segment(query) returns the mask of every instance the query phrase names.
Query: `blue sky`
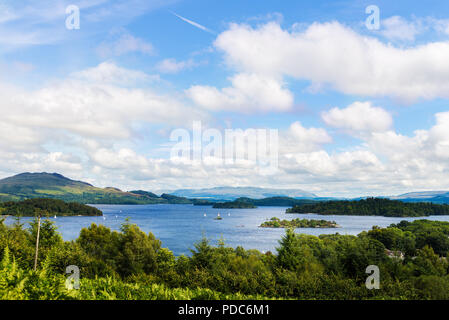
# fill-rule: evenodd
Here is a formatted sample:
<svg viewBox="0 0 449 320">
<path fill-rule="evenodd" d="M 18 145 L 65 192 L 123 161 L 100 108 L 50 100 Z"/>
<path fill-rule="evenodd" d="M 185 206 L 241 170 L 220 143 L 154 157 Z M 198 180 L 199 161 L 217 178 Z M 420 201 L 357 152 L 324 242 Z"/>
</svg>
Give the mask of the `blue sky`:
<svg viewBox="0 0 449 320">
<path fill-rule="evenodd" d="M 115 186 L 125 189 L 165 190 L 219 186 L 259 186 L 303 189 L 321 195 L 355 196 L 372 195 L 389 195 L 412 191 L 449 189 L 449 109 L 449 58 L 449 4 L 442 1 L 183 1 L 114 1 L 110 0 L 78 1 L 20 1 L 0 1 L 0 92 L 4 98 L 2 102 L 0 176 L 6 176 L 24 171 L 54 171 L 101 186 Z M 276 174 L 264 174 L 247 165 L 229 167 L 202 163 L 181 164 L 170 161 L 170 133 L 177 128 L 191 129 L 193 121 L 201 121 L 204 128 L 229 129 L 267 128 L 279 130 L 279 167 Z M 368 5 L 377 5 L 380 16 L 380 30 L 369 30 L 365 25 Z M 80 11 L 80 29 L 66 29 L 66 7 L 76 5 Z"/>
</svg>

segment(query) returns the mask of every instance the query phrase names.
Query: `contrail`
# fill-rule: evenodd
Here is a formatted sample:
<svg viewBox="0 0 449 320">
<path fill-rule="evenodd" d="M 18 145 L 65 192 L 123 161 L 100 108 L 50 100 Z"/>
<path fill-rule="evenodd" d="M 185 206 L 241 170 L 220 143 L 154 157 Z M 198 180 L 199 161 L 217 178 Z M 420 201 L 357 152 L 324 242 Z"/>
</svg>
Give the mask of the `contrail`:
<svg viewBox="0 0 449 320">
<path fill-rule="evenodd" d="M 174 12 L 170 11 L 171 13 L 177 17 L 185 22 L 186 22 L 194 26 L 195 27 L 200 29 L 206 32 L 213 34 L 215 34 L 215 32 L 193 21 L 183 17 L 179 15 Z"/>
</svg>

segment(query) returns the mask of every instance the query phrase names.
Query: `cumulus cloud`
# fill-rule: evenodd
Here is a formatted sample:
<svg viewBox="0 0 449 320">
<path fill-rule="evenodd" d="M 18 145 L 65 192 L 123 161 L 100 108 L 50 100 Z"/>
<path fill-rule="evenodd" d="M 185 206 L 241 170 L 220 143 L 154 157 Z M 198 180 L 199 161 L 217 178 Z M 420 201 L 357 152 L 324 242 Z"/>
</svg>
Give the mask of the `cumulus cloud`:
<svg viewBox="0 0 449 320">
<path fill-rule="evenodd" d="M 100 137 L 114 139 L 123 139 L 131 137 L 133 124 L 137 122 L 144 123 L 161 123 L 177 125 L 185 123 L 186 119 L 199 119 L 204 118 L 203 114 L 196 111 L 182 102 L 172 97 L 159 94 L 147 86 L 140 88 L 128 88 L 120 85 L 116 82 L 127 84 L 132 81 L 147 79 L 147 75 L 139 71 L 123 69 L 110 63 L 105 63 L 93 68 L 81 71 L 64 80 L 43 87 L 34 91 L 26 91 L 20 88 L 9 92 L 8 98 L 3 102 L 2 119 L 13 125 L 38 131 L 41 128 L 61 130 L 86 137 Z"/>
<path fill-rule="evenodd" d="M 372 106 L 371 102 L 355 102 L 345 108 L 341 109 L 337 107 L 334 108 L 321 114 L 322 118 L 327 125 L 340 129 L 342 129 L 354 134 L 378 132 L 383 132 L 389 130 L 393 123 L 392 115 L 383 108 Z"/>
<path fill-rule="evenodd" d="M 186 91 L 187 95 L 198 105 L 206 109 L 217 111 L 221 110 L 242 112 L 261 111 L 285 111 L 291 109 L 294 101 L 293 95 L 289 90 L 285 88 L 285 84 L 279 79 L 261 74 L 251 73 L 241 73 L 234 76 L 230 79 L 232 86 L 224 88 L 220 90 L 211 86 L 205 86 L 199 85 L 193 86 Z"/>
<path fill-rule="evenodd" d="M 449 58 L 449 42 L 433 42 L 406 48 L 396 47 L 390 44 L 386 44 L 373 37 L 363 36 L 338 22 L 314 23 L 303 31 L 290 31 L 282 29 L 277 23 L 272 22 L 254 28 L 244 24 L 231 24 L 229 28 L 218 36 L 214 44 L 216 48 L 224 53 L 226 63 L 240 73 L 261 74 L 279 78 L 287 76 L 308 81 L 313 85 L 331 86 L 335 90 L 346 94 L 379 97 L 385 96 L 397 98 L 407 102 L 418 99 L 449 98 Z"/>
<path fill-rule="evenodd" d="M 139 125 L 160 124 L 179 126 L 188 121 L 208 118 L 206 114 L 197 111 L 177 98 L 157 93 L 146 81 L 152 77 L 139 71 L 122 68 L 108 61 L 95 67 L 74 73 L 64 79 L 46 84 L 35 90 L 29 90 L 0 82 L 0 93 L 3 98 L 0 107 L 2 117 L 0 121 L 0 152 L 3 158 L 0 171 L 7 172 L 34 171 L 59 171 L 70 173 L 89 167 L 86 163 L 86 154 L 97 162 L 101 159 L 90 151 L 95 148 L 99 150 L 124 141 L 129 142 L 137 137 Z M 78 159 L 74 160 L 70 155 L 70 148 L 76 148 L 76 152 L 84 156 L 83 167 Z M 147 83 L 139 87 L 130 88 L 126 86 L 137 81 Z M 126 157 L 126 152 L 119 152 L 120 157 L 112 156 L 109 161 Z M 138 156 L 133 160 L 126 158 L 129 164 L 134 164 Z M 58 152 L 48 151 L 48 145 Z"/>
<path fill-rule="evenodd" d="M 322 128 L 307 128 L 302 125 L 299 121 L 295 121 L 297 122 L 292 123 L 288 129 L 281 134 L 280 141 L 280 152 L 288 154 L 292 153 L 303 152 L 310 152 L 319 150 L 322 146 L 322 145 L 327 144 L 332 142 L 332 137 L 328 134 L 326 130 Z"/>
</svg>

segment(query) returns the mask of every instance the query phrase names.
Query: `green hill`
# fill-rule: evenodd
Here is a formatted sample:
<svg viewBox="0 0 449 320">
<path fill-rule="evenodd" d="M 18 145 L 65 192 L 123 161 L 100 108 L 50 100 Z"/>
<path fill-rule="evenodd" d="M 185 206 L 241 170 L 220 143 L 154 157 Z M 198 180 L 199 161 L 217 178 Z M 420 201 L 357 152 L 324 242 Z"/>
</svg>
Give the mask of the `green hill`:
<svg viewBox="0 0 449 320">
<path fill-rule="evenodd" d="M 168 198 L 160 197 L 150 192 L 138 191 L 125 192 L 115 188 L 99 188 L 85 182 L 72 180 L 56 173 L 47 173 L 23 173 L 0 180 L 0 201 L 15 201 L 38 198 L 46 198 L 64 200 L 63 201 L 96 204 L 146 204 L 169 203 L 188 203 L 185 198 L 172 197 Z"/>
</svg>

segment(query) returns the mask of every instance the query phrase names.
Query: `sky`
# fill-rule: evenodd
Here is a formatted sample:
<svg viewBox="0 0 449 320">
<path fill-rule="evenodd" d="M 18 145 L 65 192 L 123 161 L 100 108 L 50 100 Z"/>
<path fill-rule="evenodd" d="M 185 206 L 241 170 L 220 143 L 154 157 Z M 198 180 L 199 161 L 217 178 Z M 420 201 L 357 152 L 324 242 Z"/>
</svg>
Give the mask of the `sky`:
<svg viewBox="0 0 449 320">
<path fill-rule="evenodd" d="M 224 1 L 172 0 L 81 0 L 0 1 L 0 178 L 23 172 L 55 172 L 102 187 L 112 186 L 127 190 L 139 189 L 159 192 L 184 188 L 205 188 L 219 186 L 248 186 L 301 189 L 322 196 L 366 196 L 395 195 L 414 191 L 449 190 L 449 3 L 445 1 L 279 1 L 229 0 Z M 173 151 L 177 144 L 172 135 L 182 129 L 189 134 L 193 142 L 193 125 L 200 122 L 203 130 L 211 129 L 224 135 L 228 129 L 254 129 L 277 130 L 276 170 L 265 170 L 259 165 L 267 159 L 226 162 L 215 153 L 188 160 L 173 158 Z M 379 11 L 366 10 L 374 5 Z"/>
</svg>

